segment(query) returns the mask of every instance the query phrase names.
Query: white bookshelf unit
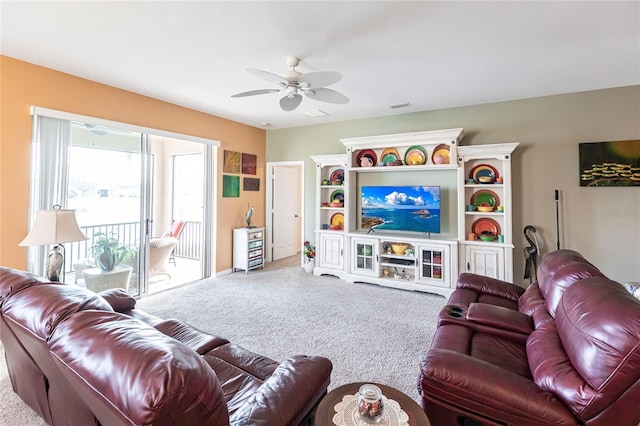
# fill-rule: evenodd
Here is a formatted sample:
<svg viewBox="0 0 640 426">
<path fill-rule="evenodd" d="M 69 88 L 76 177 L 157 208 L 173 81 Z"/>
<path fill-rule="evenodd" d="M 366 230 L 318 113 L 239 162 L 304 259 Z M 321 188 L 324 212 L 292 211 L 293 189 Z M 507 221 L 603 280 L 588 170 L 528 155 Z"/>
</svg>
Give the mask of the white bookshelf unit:
<svg viewBox="0 0 640 426">
<path fill-rule="evenodd" d="M 460 271 L 475 273 L 513 282 L 513 252 L 511 155 L 519 143 L 468 146 L 460 147 L 458 151 L 458 167 L 459 182 L 458 201 L 459 209 L 458 228 Z M 472 178 L 483 173 L 494 177 L 501 182 L 478 183 Z M 502 241 L 495 239 L 482 240 L 482 233 L 485 229 L 502 236 Z M 466 205 L 490 204 L 490 211 L 479 212 L 477 207 L 472 211 L 467 211 Z M 469 240 L 468 236 L 471 232 L 477 235 L 479 239 Z"/>
<path fill-rule="evenodd" d="M 316 265 L 314 269 L 314 274 L 319 275 L 324 273 L 344 277 L 345 267 L 344 255 L 345 241 L 344 223 L 345 211 L 345 181 L 346 155 L 342 154 L 335 155 L 311 156 L 316 164 L 316 221 L 315 225 L 316 243 Z M 334 202 L 338 200 L 343 202 Z"/>
</svg>

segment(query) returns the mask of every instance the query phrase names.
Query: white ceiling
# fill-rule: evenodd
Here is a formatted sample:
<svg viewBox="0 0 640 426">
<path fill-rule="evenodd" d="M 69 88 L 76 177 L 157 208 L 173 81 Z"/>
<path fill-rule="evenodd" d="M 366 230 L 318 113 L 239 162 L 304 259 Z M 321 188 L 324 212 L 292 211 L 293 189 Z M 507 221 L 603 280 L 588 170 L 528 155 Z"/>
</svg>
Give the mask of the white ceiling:
<svg viewBox="0 0 640 426">
<path fill-rule="evenodd" d="M 292 127 L 395 114 L 640 84 L 640 1 L 539 1 L 535 2 L 513 1 L 285 1 L 192 1 L 18 2 L 0 1 L 1 33 L 1 54 L 233 120 L 268 129 Z M 302 58 L 299 72 L 327 70 L 342 72 L 343 79 L 330 87 L 347 95 L 352 100 L 346 105 L 324 103 L 305 98 L 294 112 L 281 111 L 278 102 L 283 93 L 231 99 L 233 93 L 276 86 L 244 71 L 248 67 L 278 73 L 286 71 L 285 57 L 292 55 Z M 313 119 L 301 113 L 319 108 L 331 115 Z M 410 107 L 393 110 L 388 105 L 409 102 Z"/>
</svg>

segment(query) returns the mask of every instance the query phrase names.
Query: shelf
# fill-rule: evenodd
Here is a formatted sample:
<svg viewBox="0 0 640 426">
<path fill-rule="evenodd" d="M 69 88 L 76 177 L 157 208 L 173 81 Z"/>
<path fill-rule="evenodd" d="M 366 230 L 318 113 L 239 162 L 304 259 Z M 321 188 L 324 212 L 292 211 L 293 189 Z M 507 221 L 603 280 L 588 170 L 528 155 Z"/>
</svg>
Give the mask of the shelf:
<svg viewBox="0 0 640 426">
<path fill-rule="evenodd" d="M 387 261 L 381 260 L 380 264 L 384 266 L 396 266 L 394 267 L 401 266 L 405 266 L 403 267 L 410 266 L 414 266 L 415 264 L 415 259 L 411 258 L 413 259 L 387 259 Z"/>
<path fill-rule="evenodd" d="M 392 172 L 426 171 L 449 170 L 457 170 L 458 166 L 455 164 L 445 164 L 441 165 L 413 165 L 391 166 L 384 166 L 362 167 L 354 167 L 348 168 L 345 170 L 362 173 L 387 171 L 388 172 L 394 171 Z"/>
<path fill-rule="evenodd" d="M 463 244 L 471 245 L 486 246 L 500 246 L 509 247 L 509 248 L 513 247 L 513 244 L 507 243 L 501 243 L 497 240 L 492 241 L 470 240 L 466 240 L 461 242 Z"/>
<path fill-rule="evenodd" d="M 495 188 L 499 187 L 504 188 L 504 184 L 503 183 L 485 184 L 475 183 L 477 184 L 465 184 L 464 187 L 467 188 L 475 188 L 490 187 Z"/>
<path fill-rule="evenodd" d="M 495 211 L 491 212 L 483 212 L 475 211 L 471 212 L 467 211 L 466 210 L 465 215 L 476 216 L 504 216 L 504 211 L 502 212 Z"/>
<path fill-rule="evenodd" d="M 382 276 L 381 279 L 390 281 L 391 282 L 403 282 L 401 283 L 408 282 L 413 282 L 414 280 L 413 274 L 409 276 L 404 278 L 395 278 L 392 276 Z"/>
</svg>

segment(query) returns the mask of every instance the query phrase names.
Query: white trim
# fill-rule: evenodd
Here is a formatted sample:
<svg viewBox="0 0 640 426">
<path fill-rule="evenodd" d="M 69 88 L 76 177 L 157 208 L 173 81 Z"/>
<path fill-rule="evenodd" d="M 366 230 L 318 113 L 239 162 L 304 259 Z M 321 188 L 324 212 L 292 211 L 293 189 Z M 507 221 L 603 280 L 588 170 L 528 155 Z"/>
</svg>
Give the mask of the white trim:
<svg viewBox="0 0 640 426">
<path fill-rule="evenodd" d="M 215 278 L 223 276 L 230 275 L 233 273 L 233 269 L 227 269 L 213 273 L 212 274 L 210 278 Z"/>
<path fill-rule="evenodd" d="M 273 169 L 277 166 L 295 166 L 299 168 L 300 176 L 300 202 L 301 206 L 300 219 L 300 232 L 302 240 L 299 243 L 299 247 L 303 247 L 305 235 L 305 160 L 300 161 L 292 161 L 270 162 L 266 162 L 266 182 L 265 201 L 266 213 L 265 222 L 266 244 L 266 262 L 272 262 L 273 239 L 272 236 L 273 229 L 271 220 L 273 213 L 273 208 L 272 204 L 273 196 Z M 304 254 L 301 249 L 301 266 L 304 266 Z"/>
<path fill-rule="evenodd" d="M 120 122 L 103 119 L 89 116 L 62 111 L 35 106 L 31 106 L 31 114 L 37 116 L 44 116 L 71 121 L 78 121 L 90 124 L 121 129 L 135 132 L 152 134 L 152 135 L 184 140 L 212 145 L 218 147 L 221 145 L 220 141 L 183 134 L 157 129 Z"/>
</svg>

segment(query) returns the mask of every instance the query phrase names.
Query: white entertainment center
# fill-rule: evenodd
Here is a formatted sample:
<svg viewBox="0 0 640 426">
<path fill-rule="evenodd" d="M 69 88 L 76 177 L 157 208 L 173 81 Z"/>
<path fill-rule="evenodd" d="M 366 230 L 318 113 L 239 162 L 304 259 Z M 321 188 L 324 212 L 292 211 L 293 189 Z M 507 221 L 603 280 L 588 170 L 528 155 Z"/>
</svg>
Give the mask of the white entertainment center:
<svg viewBox="0 0 640 426">
<path fill-rule="evenodd" d="M 315 275 L 331 274 L 350 282 L 366 282 L 397 288 L 435 293 L 448 297 L 455 288 L 457 275 L 462 272 L 472 272 L 511 281 L 513 277 L 513 250 L 511 184 L 511 155 L 518 143 L 459 146 L 465 132 L 461 128 L 355 138 L 341 139 L 346 149 L 345 154 L 311 156 L 316 164 L 316 260 Z M 440 233 L 387 230 L 363 221 L 361 197 L 363 185 L 440 186 Z"/>
</svg>

